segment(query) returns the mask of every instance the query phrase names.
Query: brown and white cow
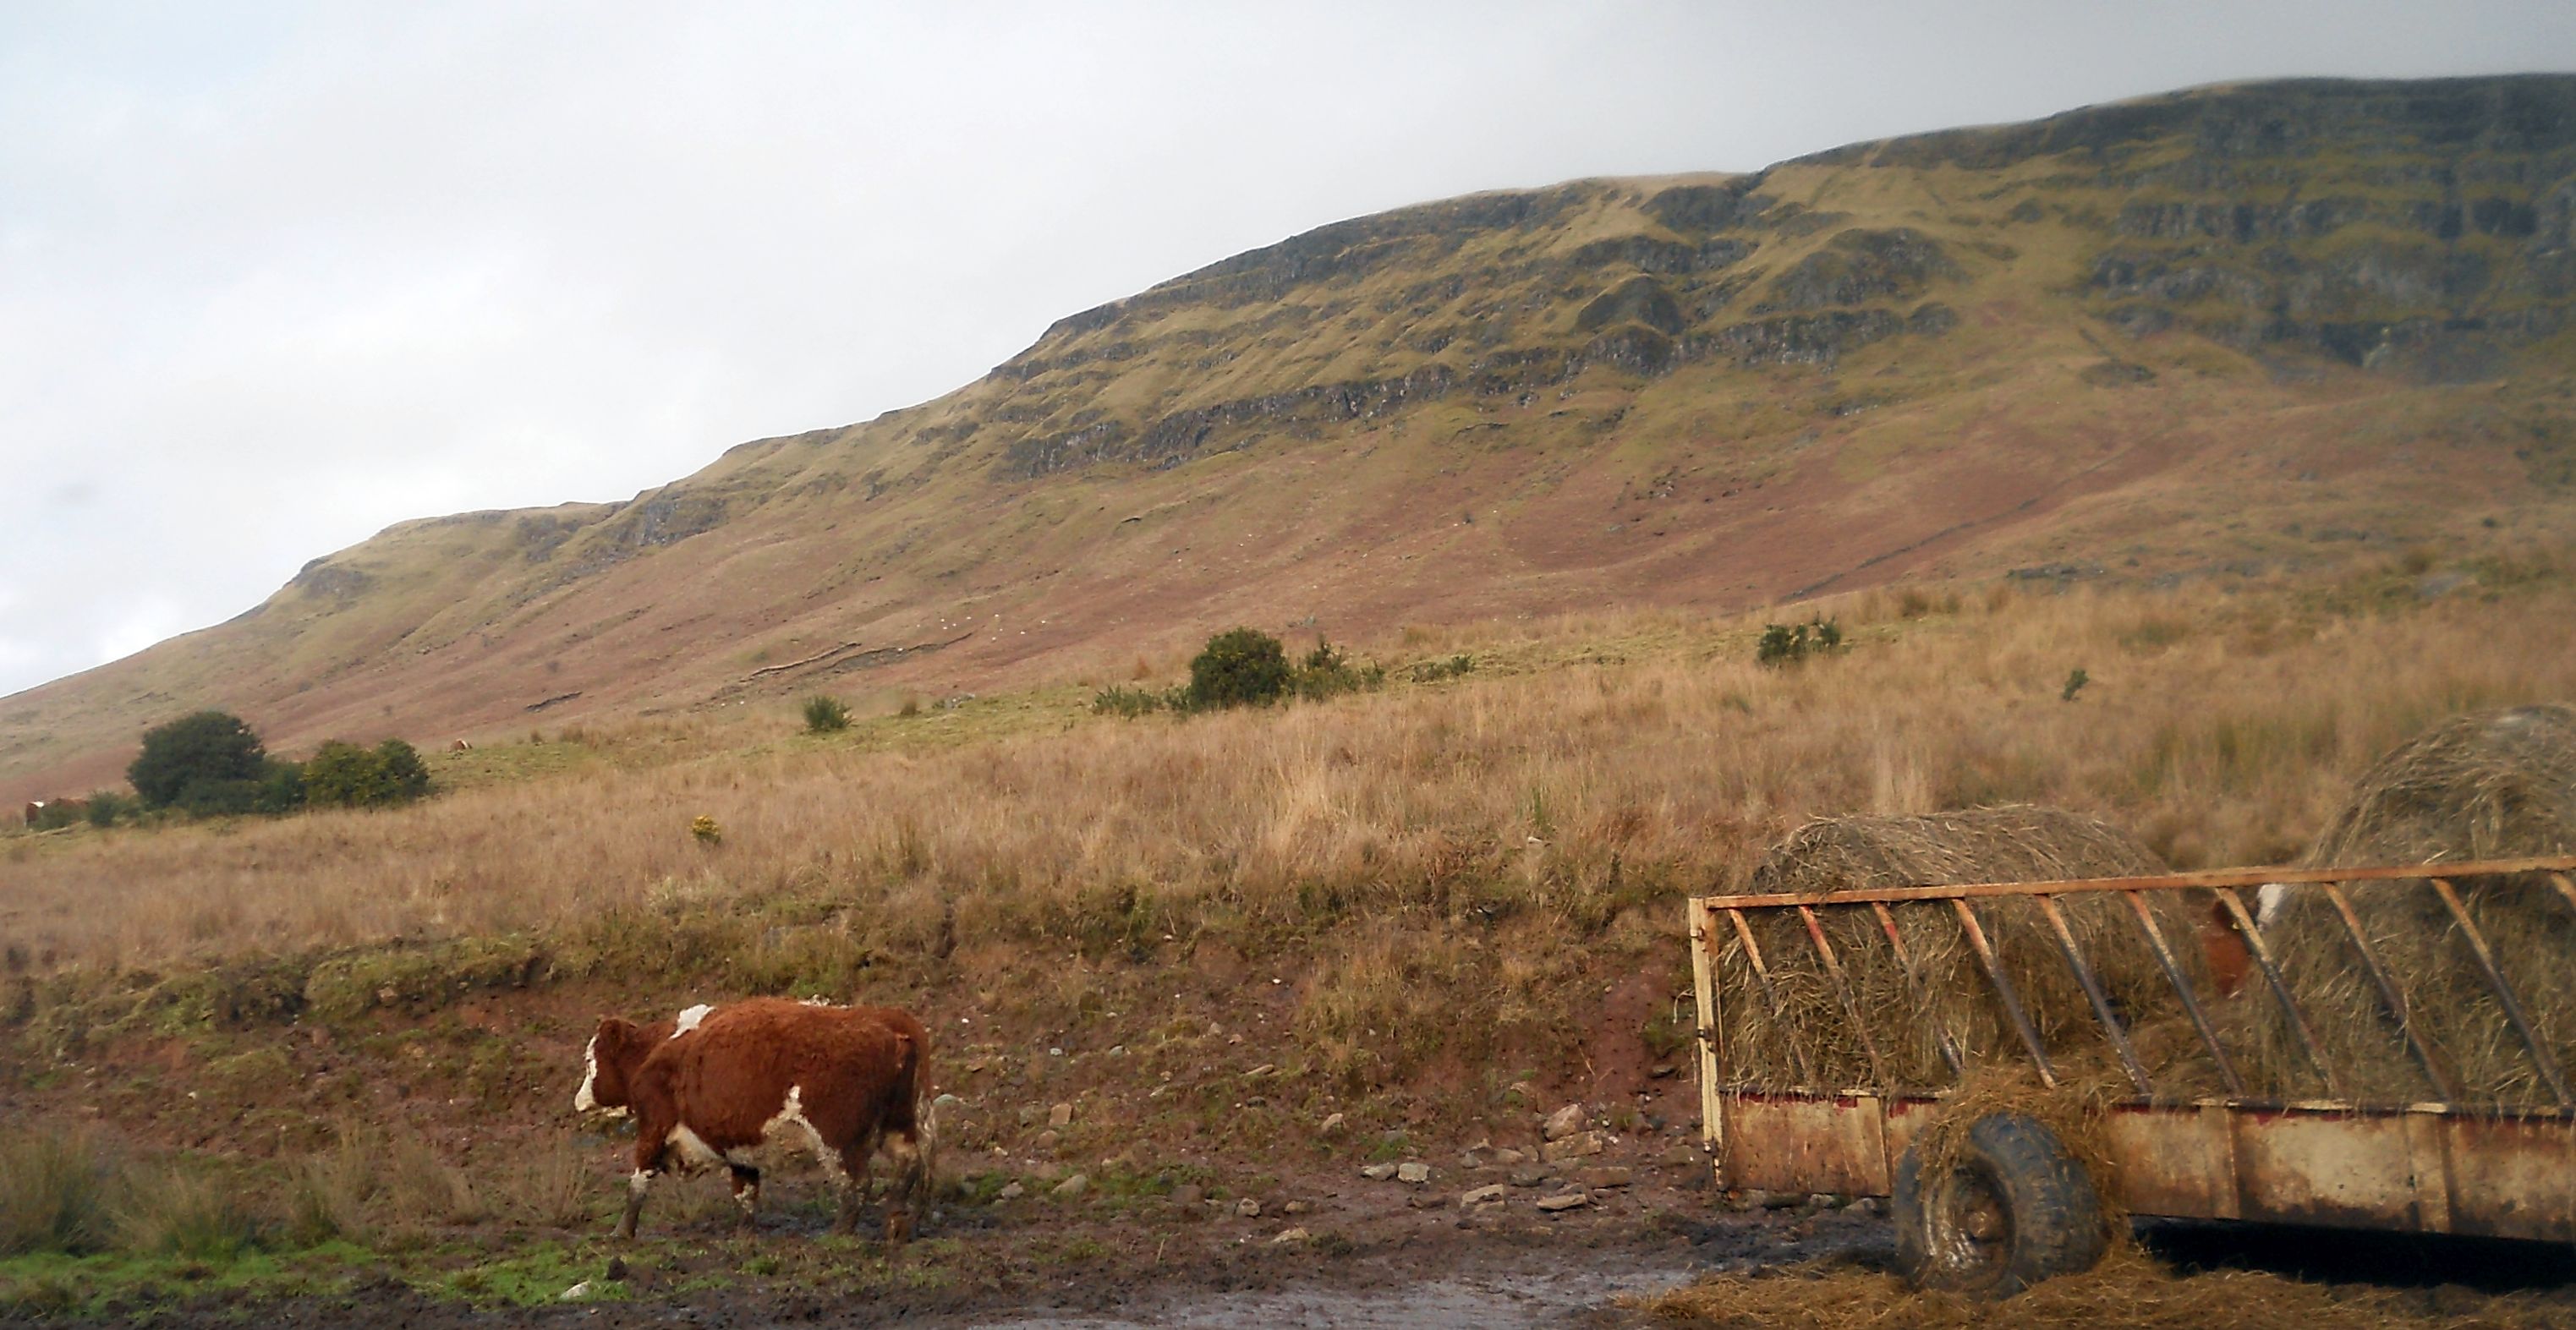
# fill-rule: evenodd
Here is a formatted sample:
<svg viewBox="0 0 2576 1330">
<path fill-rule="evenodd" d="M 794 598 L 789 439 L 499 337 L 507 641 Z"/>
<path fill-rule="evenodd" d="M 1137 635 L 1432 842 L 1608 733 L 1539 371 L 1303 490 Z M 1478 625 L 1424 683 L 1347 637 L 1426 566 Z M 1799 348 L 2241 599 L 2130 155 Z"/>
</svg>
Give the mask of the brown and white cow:
<svg viewBox="0 0 2576 1330">
<path fill-rule="evenodd" d="M 585 1054 L 585 1078 L 575 1098 L 576 1111 L 631 1110 L 639 1124 L 628 1201 L 616 1235 L 631 1239 L 653 1180 L 666 1170 L 690 1172 L 720 1164 L 728 1168 L 745 1225 L 756 1212 L 760 1175 L 751 1155 L 764 1142 L 794 1144 L 815 1153 L 838 1196 L 835 1232 L 851 1231 L 870 1163 L 881 1149 L 898 1167 L 884 1228 L 889 1242 L 910 1236 L 909 1206 L 926 1190 L 929 1142 L 917 1099 L 926 1079 L 927 1033 L 916 1017 L 896 1008 L 847 1008 L 760 997 L 715 1008 L 693 1007 L 676 1019 L 641 1026 L 617 1017 L 603 1019 Z"/>
</svg>

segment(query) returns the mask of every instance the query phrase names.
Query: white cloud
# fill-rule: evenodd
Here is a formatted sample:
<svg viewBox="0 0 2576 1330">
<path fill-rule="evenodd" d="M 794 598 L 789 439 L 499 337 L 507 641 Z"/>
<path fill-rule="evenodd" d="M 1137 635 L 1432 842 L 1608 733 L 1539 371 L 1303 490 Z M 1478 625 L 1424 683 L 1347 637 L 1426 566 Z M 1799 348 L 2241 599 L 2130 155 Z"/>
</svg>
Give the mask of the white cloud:
<svg viewBox="0 0 2576 1330">
<path fill-rule="evenodd" d="M 1751 167 L 1864 136 L 2028 116 L 2177 85 L 2279 73 L 2412 74 L 2576 65 L 2576 8 L 2559 4 L 1985 5 L 1487 4 L 1218 6 L 486 4 L 448 6 L 11 6 L 0 12 L 0 486 L 0 578 L 25 591 L 0 609 L 0 693 L 93 664 L 151 634 L 220 621 L 261 600 L 305 561 L 402 519 L 447 510 L 622 497 L 694 470 L 739 440 L 859 420 L 957 387 L 1030 342 L 1053 318 L 1329 220 L 1425 198 L 1586 175 Z"/>
</svg>

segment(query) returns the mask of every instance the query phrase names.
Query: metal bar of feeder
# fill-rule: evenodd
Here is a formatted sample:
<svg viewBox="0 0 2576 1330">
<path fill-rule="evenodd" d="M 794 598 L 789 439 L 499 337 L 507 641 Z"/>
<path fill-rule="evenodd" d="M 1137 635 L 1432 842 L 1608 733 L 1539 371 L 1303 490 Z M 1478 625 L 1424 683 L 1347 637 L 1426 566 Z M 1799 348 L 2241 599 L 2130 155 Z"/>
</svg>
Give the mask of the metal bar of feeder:
<svg viewBox="0 0 2576 1330">
<path fill-rule="evenodd" d="M 2398 1024 L 2403 1039 L 2439 1095 L 2446 1102 L 2460 1099 L 2459 1078 L 2440 1054 L 2419 1032 L 2402 990 L 2377 959 L 2357 915 L 2338 883 L 2321 883 L 2321 889 L 2336 910 L 2359 955 L 2363 969 L 2380 994 L 2385 1009 Z"/>
<path fill-rule="evenodd" d="M 1795 1035 L 1794 1026 L 1787 1016 L 1784 1003 L 1773 984 L 1757 943 L 1741 912 L 1731 908 L 1726 911 L 1774 1018 L 1775 1027 L 1786 1044 L 1796 1065 L 1801 1083 L 1813 1084 L 1815 1079 L 1808 1061 Z"/>
<path fill-rule="evenodd" d="M 2199 1038 L 2211 1056 L 2232 1098 L 2243 1098 L 2246 1092 L 2242 1081 L 2226 1054 L 2211 1022 L 2192 992 L 2191 985 L 2166 941 L 2152 913 L 2138 893 L 2125 891 L 2121 896 L 2131 907 L 2142 927 L 2152 952 L 2180 1000 Z"/>
<path fill-rule="evenodd" d="M 1934 1033 L 1940 1054 L 1954 1078 L 1964 1077 L 1964 1060 L 1955 1041 L 1941 1018 L 1935 998 L 1921 975 L 1917 972 L 1892 914 L 1884 903 L 1872 902 L 1871 906 L 1890 944 L 1899 966 Z"/>
<path fill-rule="evenodd" d="M 2277 1000 L 2301 1049 L 2316 1072 L 2328 1098 L 2340 1097 L 2336 1082 L 2289 990 L 2278 964 L 2255 922 L 2232 887 L 2222 887 L 2215 890 L 2218 901 L 2231 917 Z"/>
<path fill-rule="evenodd" d="M 2030 1055 L 2044 1085 L 2055 1089 L 2057 1081 L 2038 1035 L 2021 1003 L 2015 990 L 1966 900 L 1953 897 L 1951 902 L 1968 940 L 1992 982 L 2011 1022 Z"/>
<path fill-rule="evenodd" d="M 2048 894 L 2032 897 L 2051 926 L 2062 954 L 2091 1005 L 2125 1070 L 2141 1096 L 2152 1099 L 2154 1092 L 2152 1081 L 2140 1063 L 2104 989 L 2083 955 L 2054 898 Z"/>
<path fill-rule="evenodd" d="M 1875 1041 L 1870 1032 L 1867 1020 L 1811 907 L 1799 906 L 1798 911 L 1825 967 L 1827 974 L 1860 1041 L 1870 1066 L 1874 1087 L 1883 1090 L 1893 1089 Z"/>
<path fill-rule="evenodd" d="M 2205 888 L 2221 889 L 2328 881 L 2403 880 L 2423 878 L 2439 871 L 2455 877 L 2482 877 L 2576 870 L 2576 854 L 2514 859 L 2389 866 L 2250 868 L 2111 878 L 2079 879 L 2041 883 L 1991 883 L 1905 886 L 1852 891 L 1830 890 L 1806 892 L 1721 895 L 1705 898 L 1712 909 L 1933 900 L 2089 892 Z"/>
<path fill-rule="evenodd" d="M 2561 1107 L 2576 1106 L 2562 1072 L 2545 1042 L 2537 1036 L 2516 994 L 2499 967 L 2485 938 L 2474 922 L 2451 882 L 2437 876 L 2429 880 L 2456 922 L 2510 1021 L 2528 1048 L 2538 1072 Z"/>
</svg>

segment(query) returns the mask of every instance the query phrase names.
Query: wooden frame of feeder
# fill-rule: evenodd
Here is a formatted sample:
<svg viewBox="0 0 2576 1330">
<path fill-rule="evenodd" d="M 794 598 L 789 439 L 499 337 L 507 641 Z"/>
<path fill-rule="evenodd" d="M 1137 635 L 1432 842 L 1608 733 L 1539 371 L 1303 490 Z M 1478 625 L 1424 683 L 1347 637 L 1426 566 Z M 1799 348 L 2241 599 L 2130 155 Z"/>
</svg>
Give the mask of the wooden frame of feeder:
<svg viewBox="0 0 2576 1330">
<path fill-rule="evenodd" d="M 1869 909 L 1889 940 L 1954 1079 L 1962 1072 L 1959 1049 L 1935 1012 L 1888 907 L 1903 902 L 1948 902 L 2039 1079 L 2056 1084 L 2045 1049 L 1973 905 L 1997 896 L 2033 899 L 2136 1093 L 2107 1107 L 2104 1137 L 2114 1170 L 2112 1201 L 2130 1215 L 2259 1221 L 2576 1242 L 2576 1098 L 2452 884 L 2459 879 L 2538 874 L 2576 911 L 2576 856 L 2356 868 L 2256 868 L 2123 878 L 1696 897 L 1689 901 L 1703 1134 L 1720 1188 L 1868 1196 L 1890 1195 L 1896 1163 L 1949 1093 L 1815 1085 L 1804 1054 L 1790 1043 L 1802 1084 L 1789 1090 L 1729 1089 L 1719 1016 L 1726 1002 L 1774 1002 L 1769 971 L 1745 915 L 1795 912 L 1880 1087 L 1888 1085 L 1875 1036 L 1860 1015 L 1818 911 Z M 2459 1102 L 2456 1075 L 2408 1021 L 2403 994 L 2379 963 L 2342 885 L 2393 878 L 2429 880 L 2556 1105 L 2537 1109 Z M 2442 1101 L 2382 1105 L 2343 1098 L 2241 889 L 2271 884 L 2324 893 L 2335 908 L 2370 980 Z M 2250 962 L 2327 1091 L 2326 1099 L 2285 1101 L 2249 1097 L 2172 947 L 2197 941 L 2164 937 L 2142 892 L 2209 890 L 2245 941 Z M 2160 1097 L 2055 898 L 2121 892 L 2230 1094 L 2219 1098 Z M 1742 946 L 1751 980 L 1734 993 L 1719 991 L 1717 956 L 1730 940 Z"/>
</svg>

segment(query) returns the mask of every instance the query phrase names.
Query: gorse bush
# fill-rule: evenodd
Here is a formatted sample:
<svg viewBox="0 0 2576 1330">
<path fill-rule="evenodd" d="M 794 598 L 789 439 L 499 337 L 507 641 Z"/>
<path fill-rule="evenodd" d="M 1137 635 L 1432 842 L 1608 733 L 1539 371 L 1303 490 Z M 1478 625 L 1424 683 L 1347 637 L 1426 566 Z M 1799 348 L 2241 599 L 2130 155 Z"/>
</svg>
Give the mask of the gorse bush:
<svg viewBox="0 0 2576 1330">
<path fill-rule="evenodd" d="M 1383 665 L 1357 665 L 1323 640 L 1292 666 L 1279 639 L 1253 629 L 1239 628 L 1213 637 L 1191 664 L 1191 682 L 1165 690 L 1113 685 L 1097 693 L 1091 706 L 1094 713 L 1132 718 L 1166 710 L 1185 714 L 1248 705 L 1262 705 L 1288 698 L 1315 700 L 1379 687 L 1386 677 Z"/>
<path fill-rule="evenodd" d="M 128 778 L 146 807 L 183 806 L 191 811 L 246 812 L 252 808 L 264 770 L 265 751 L 259 737 L 239 717 L 210 709 L 149 730 L 143 736 L 141 754 L 128 766 Z"/>
<path fill-rule="evenodd" d="M 850 715 L 847 706 L 837 698 L 821 693 L 807 698 L 801 706 L 807 732 L 816 735 L 844 731 L 850 726 Z"/>
<path fill-rule="evenodd" d="M 1202 652 L 1190 662 L 1189 700 L 1194 709 L 1206 709 L 1270 703 L 1288 693 L 1293 675 L 1280 639 L 1246 626 L 1222 633 L 1210 638 Z"/>
<path fill-rule="evenodd" d="M 1756 660 L 1764 666 L 1780 666 L 1795 663 L 1814 655 L 1824 655 L 1840 650 L 1844 644 L 1842 634 L 1836 621 L 1818 617 L 1803 625 L 1767 624 L 1757 645 Z"/>
<path fill-rule="evenodd" d="M 407 803 L 430 792 L 430 776 L 417 750 L 401 739 L 387 739 L 372 750 L 338 740 L 326 741 L 303 767 L 301 778 L 304 800 L 318 807 L 378 807 Z"/>
</svg>

